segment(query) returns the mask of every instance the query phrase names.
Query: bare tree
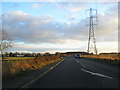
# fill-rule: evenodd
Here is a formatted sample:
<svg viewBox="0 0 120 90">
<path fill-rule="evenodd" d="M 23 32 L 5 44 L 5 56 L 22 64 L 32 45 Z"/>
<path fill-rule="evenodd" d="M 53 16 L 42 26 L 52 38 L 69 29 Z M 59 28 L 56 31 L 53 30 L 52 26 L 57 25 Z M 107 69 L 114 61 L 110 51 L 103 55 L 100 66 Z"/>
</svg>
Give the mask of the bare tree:
<svg viewBox="0 0 120 90">
<path fill-rule="evenodd" d="M 4 30 L 2 30 L 0 36 L 1 36 L 0 39 L 1 37 L 0 45 L 0 49 L 2 60 L 4 59 L 3 56 L 3 54 L 4 50 L 8 48 L 8 47 L 12 47 L 13 41 L 14 40 L 10 38 L 12 37 L 8 34 L 9 33 Z"/>
<path fill-rule="evenodd" d="M 2 58 L 2 61 L 4 59 L 3 56 L 3 52 L 6 48 L 11 47 L 12 47 L 13 42 L 11 41 L 13 40 L 2 40 L 0 43 L 0 50 Z"/>
</svg>

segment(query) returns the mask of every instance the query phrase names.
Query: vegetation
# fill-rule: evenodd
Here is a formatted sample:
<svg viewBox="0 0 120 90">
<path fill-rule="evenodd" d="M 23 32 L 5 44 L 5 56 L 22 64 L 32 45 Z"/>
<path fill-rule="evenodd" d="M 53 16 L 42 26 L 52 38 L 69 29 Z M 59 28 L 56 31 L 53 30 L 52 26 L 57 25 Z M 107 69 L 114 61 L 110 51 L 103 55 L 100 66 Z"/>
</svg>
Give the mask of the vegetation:
<svg viewBox="0 0 120 90">
<path fill-rule="evenodd" d="M 81 55 L 81 57 L 86 57 L 93 58 L 100 59 L 113 60 L 120 60 L 119 56 L 120 54 L 102 54 L 98 55 Z"/>
<path fill-rule="evenodd" d="M 2 70 L 3 78 L 15 77 L 13 76 L 18 75 L 26 73 L 25 72 L 34 70 L 39 69 L 47 65 L 57 61 L 61 59 L 60 58 L 58 55 L 55 55 L 51 56 L 47 56 L 35 57 L 29 58 L 31 57 L 18 57 L 20 58 L 16 57 L 8 57 L 5 59 L 9 58 L 8 59 L 12 58 L 10 59 L 20 59 L 25 58 L 23 59 L 27 58 L 27 60 L 12 61 L 8 60 L 9 61 L 3 61 L 2 64 Z"/>
<path fill-rule="evenodd" d="M 4 29 L 2 33 L 3 33 L 3 37 L 1 42 L 0 40 L 0 51 L 2 59 L 3 60 L 4 60 L 3 56 L 4 58 L 3 54 L 4 50 L 9 47 L 12 47 L 13 45 L 13 40 L 9 37 L 7 36 L 9 36 L 5 31 L 4 33 Z"/>
<path fill-rule="evenodd" d="M 106 54 L 94 55 L 81 55 L 81 57 L 85 58 L 89 58 L 89 60 L 97 61 L 103 63 L 115 65 L 120 65 L 120 60 L 119 56 L 120 54 L 119 53 L 115 54 L 117 53 L 113 54 L 114 53 L 110 54 Z"/>
</svg>

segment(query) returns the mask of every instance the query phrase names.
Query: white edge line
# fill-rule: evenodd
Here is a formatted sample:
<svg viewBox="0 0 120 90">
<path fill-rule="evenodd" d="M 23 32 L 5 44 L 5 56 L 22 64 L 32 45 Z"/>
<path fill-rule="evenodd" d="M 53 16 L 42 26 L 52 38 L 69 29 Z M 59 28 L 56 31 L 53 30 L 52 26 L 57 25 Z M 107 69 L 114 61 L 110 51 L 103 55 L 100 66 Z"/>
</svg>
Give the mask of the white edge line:
<svg viewBox="0 0 120 90">
<path fill-rule="evenodd" d="M 94 75 L 107 78 L 111 79 L 115 79 L 113 78 L 99 73 L 95 73 L 90 71 L 84 70 L 86 69 L 80 69 L 83 71 L 91 74 Z"/>
</svg>

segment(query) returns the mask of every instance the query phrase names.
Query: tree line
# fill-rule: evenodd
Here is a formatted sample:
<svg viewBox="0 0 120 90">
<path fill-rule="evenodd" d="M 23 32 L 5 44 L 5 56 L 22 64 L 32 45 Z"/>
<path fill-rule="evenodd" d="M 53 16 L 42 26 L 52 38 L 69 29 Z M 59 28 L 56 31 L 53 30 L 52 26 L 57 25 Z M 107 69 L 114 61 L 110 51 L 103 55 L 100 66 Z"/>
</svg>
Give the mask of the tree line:
<svg viewBox="0 0 120 90">
<path fill-rule="evenodd" d="M 56 52 L 55 54 L 50 54 L 49 52 L 41 53 L 31 53 L 17 52 L 5 52 L 3 55 L 3 57 L 34 57 L 47 56 L 59 55 L 60 57 L 60 52 Z"/>
</svg>

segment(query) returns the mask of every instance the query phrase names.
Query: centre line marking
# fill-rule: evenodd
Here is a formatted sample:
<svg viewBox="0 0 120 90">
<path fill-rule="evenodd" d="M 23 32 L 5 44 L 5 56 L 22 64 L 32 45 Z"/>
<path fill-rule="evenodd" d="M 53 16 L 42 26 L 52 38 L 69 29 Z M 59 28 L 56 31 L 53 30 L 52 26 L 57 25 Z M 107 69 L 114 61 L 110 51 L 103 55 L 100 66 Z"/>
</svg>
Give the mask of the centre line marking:
<svg viewBox="0 0 120 90">
<path fill-rule="evenodd" d="M 86 66 L 80 63 L 82 66 L 82 67 L 86 67 Z"/>
<path fill-rule="evenodd" d="M 91 74 L 94 75 L 107 78 L 111 79 L 115 79 L 113 78 L 99 73 L 95 73 L 90 71 L 84 70 L 86 69 L 80 69 L 83 71 Z"/>
<path fill-rule="evenodd" d="M 76 59 L 74 60 L 82 66 L 82 67 L 86 67 L 86 66 L 82 64 L 78 61 Z"/>
</svg>

